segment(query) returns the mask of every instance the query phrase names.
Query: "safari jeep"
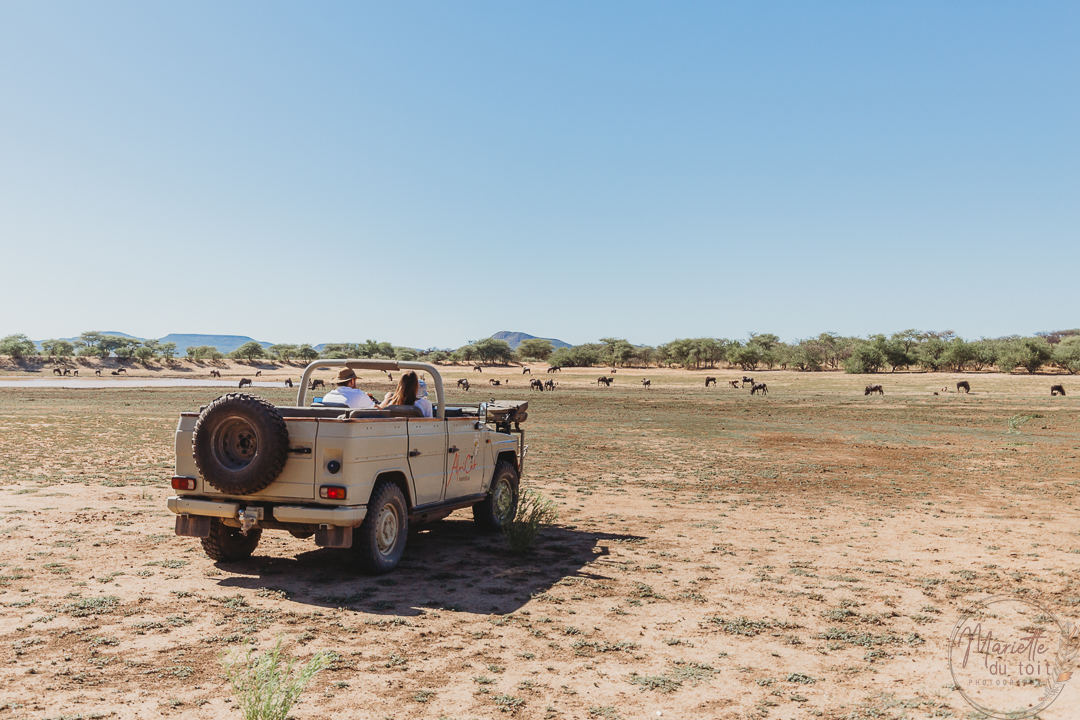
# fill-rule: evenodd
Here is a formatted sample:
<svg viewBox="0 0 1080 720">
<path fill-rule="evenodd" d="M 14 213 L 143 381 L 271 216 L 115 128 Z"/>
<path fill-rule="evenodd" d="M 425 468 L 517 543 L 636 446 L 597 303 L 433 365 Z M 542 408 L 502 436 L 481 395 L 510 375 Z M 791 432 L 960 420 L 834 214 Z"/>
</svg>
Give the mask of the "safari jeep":
<svg viewBox="0 0 1080 720">
<path fill-rule="evenodd" d="M 300 383 L 295 407 L 278 407 L 258 396 L 237 392 L 223 395 L 197 412 L 182 412 L 175 434 L 176 462 L 168 508 L 176 514 L 175 534 L 200 538 L 206 554 L 214 560 L 233 561 L 251 556 L 264 530 L 283 530 L 299 538 L 313 537 L 318 546 L 349 548 L 357 566 L 364 572 L 381 573 L 394 569 L 403 553 L 410 524 L 438 520 L 458 509 L 471 506 L 474 520 L 484 530 L 497 530 L 516 513 L 520 473 L 527 449 L 520 425 L 526 418 L 527 403 L 517 401 L 448 407 L 441 374 L 428 363 L 373 360 L 322 360 L 307 365 Z M 434 418 L 425 418 L 413 405 L 361 410 L 307 403 L 307 390 L 315 369 L 345 367 L 359 370 L 410 371 L 427 374 L 435 388 Z"/>
</svg>

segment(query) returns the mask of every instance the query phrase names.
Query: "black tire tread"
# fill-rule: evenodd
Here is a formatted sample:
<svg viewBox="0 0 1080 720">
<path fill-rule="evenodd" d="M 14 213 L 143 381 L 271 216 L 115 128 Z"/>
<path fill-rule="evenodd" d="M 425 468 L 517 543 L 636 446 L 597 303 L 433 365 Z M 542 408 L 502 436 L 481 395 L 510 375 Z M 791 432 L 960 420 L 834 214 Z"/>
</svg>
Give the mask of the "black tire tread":
<svg viewBox="0 0 1080 720">
<path fill-rule="evenodd" d="M 502 524 L 496 515 L 494 507 L 494 495 L 493 491 L 502 474 L 509 473 L 514 492 L 514 508 L 516 512 L 519 487 L 519 479 L 516 467 L 503 459 L 496 464 L 491 487 L 487 496 L 483 500 L 472 507 L 474 522 L 484 531 L 493 532 L 501 530 Z"/>
<path fill-rule="evenodd" d="M 288 430 L 284 420 L 273 404 L 261 397 L 247 393 L 234 392 L 220 396 L 203 409 L 196 423 L 192 436 L 192 451 L 195 462 L 205 480 L 213 487 L 226 494 L 241 495 L 254 494 L 266 488 L 281 474 L 288 459 Z M 214 457 L 209 438 L 209 428 L 217 415 L 231 407 L 249 415 L 252 422 L 260 425 L 267 437 L 260 439 L 260 456 L 247 468 L 239 472 L 229 472 L 220 467 Z"/>
<path fill-rule="evenodd" d="M 254 552 L 260 540 L 262 532 L 261 528 L 252 528 L 246 537 L 242 535 L 239 529 L 226 526 L 219 520 L 215 520 L 211 525 L 210 535 L 200 540 L 205 553 L 211 560 L 228 562 L 246 559 Z"/>
<path fill-rule="evenodd" d="M 351 550 L 354 563 L 358 570 L 366 574 L 377 575 L 394 570 L 403 554 L 409 528 L 407 501 L 398 486 L 389 481 L 378 481 L 372 491 L 367 504 L 368 512 L 363 522 L 354 532 L 353 544 Z M 378 515 L 378 511 L 389 499 L 396 495 L 400 501 L 400 509 L 403 527 L 399 528 L 398 541 L 399 545 L 394 557 L 388 560 L 379 553 L 373 530 Z"/>
</svg>

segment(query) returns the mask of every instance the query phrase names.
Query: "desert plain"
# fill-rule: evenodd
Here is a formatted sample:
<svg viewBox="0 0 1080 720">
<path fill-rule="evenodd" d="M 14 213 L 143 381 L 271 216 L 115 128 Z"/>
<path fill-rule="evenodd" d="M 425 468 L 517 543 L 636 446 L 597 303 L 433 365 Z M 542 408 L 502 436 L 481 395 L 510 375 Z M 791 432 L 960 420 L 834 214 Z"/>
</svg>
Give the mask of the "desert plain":
<svg viewBox="0 0 1080 720">
<path fill-rule="evenodd" d="M 197 539 L 175 537 L 167 508 L 177 417 L 226 392 L 224 387 L 141 388 L 0 387 L 0 719 L 240 718 L 220 661 L 247 646 L 263 651 L 278 641 L 300 661 L 327 650 L 332 658 L 292 711 L 292 718 L 572 719 L 980 717 L 959 693 L 949 665 L 949 636 L 965 605 L 999 593 L 1033 599 L 1063 620 L 1080 620 L 1080 525 L 1077 514 L 1080 426 L 1068 376 L 755 372 L 768 396 L 726 385 L 744 373 L 731 370 L 620 369 L 611 388 L 595 386 L 606 368 L 567 370 L 551 376 L 534 364 L 531 377 L 558 381 L 555 392 L 531 392 L 520 368 L 443 367 L 452 404 L 508 397 L 530 399 L 523 484 L 556 501 L 560 515 L 529 555 L 513 556 L 500 536 L 477 533 L 467 510 L 412 531 L 401 567 L 379 578 L 355 574 L 344 550 L 322 549 L 284 533 L 266 532 L 252 559 L 234 564 L 207 560 Z M 1071 682 L 1039 717 L 1068 719 L 1080 714 L 1080 680 Z M 265 365 L 258 380 L 277 385 L 302 369 Z M 278 404 L 292 404 L 295 390 L 258 386 L 252 390 Z M 379 396 L 393 386 L 380 373 L 364 373 L 363 386 Z M 252 367 L 223 363 L 223 381 L 253 376 Z M 3 379 L 50 376 L 9 367 Z M 867 382 L 882 383 L 885 396 L 864 396 Z M 172 376 L 167 370 L 131 370 L 130 376 Z M 1050 398 L 1049 386 L 1061 381 L 1070 395 Z M 954 391 L 959 379 L 971 382 L 971 395 Z M 458 377 L 469 377 L 471 392 L 453 387 Z"/>
</svg>

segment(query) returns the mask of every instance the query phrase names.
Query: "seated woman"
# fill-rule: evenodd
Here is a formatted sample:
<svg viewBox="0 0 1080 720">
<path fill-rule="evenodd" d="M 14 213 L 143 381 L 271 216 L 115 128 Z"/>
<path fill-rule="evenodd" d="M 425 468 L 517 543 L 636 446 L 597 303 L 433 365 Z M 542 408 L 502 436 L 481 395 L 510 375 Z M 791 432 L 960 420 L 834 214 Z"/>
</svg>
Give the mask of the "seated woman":
<svg viewBox="0 0 1080 720">
<path fill-rule="evenodd" d="M 425 417 L 429 418 L 433 417 L 433 408 L 425 393 L 421 394 L 421 384 L 416 373 L 412 371 L 407 371 L 399 379 L 398 387 L 394 392 L 388 393 L 379 407 L 384 408 L 394 405 L 411 405 L 420 409 Z"/>
</svg>

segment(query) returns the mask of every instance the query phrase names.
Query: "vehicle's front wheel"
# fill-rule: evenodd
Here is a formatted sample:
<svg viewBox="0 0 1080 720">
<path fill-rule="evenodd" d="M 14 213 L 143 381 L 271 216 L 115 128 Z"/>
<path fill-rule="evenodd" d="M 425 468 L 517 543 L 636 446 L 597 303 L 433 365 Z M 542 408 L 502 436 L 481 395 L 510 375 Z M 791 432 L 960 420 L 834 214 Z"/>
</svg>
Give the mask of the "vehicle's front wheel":
<svg viewBox="0 0 1080 720">
<path fill-rule="evenodd" d="M 489 493 L 483 501 L 473 506 L 474 521 L 484 530 L 493 531 L 501 530 L 504 524 L 513 520 L 517 511 L 519 480 L 516 468 L 506 461 L 501 461 L 497 464 Z"/>
<path fill-rule="evenodd" d="M 392 483 L 383 481 L 376 485 L 369 500 L 365 519 L 355 533 L 352 548 L 354 561 L 360 571 L 370 574 L 381 574 L 393 570 L 399 562 L 404 552 L 408 531 L 408 515 L 406 502 L 401 490 Z"/>
<path fill-rule="evenodd" d="M 224 525 L 218 518 L 211 522 L 210 534 L 201 540 L 202 546 L 206 555 L 212 560 L 229 562 L 246 559 L 251 556 L 260 541 L 262 530 L 258 528 L 251 528 L 246 536 L 241 533 L 240 529 Z"/>
</svg>

